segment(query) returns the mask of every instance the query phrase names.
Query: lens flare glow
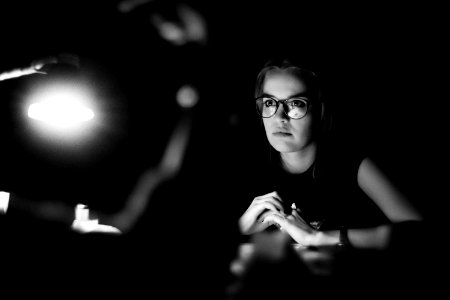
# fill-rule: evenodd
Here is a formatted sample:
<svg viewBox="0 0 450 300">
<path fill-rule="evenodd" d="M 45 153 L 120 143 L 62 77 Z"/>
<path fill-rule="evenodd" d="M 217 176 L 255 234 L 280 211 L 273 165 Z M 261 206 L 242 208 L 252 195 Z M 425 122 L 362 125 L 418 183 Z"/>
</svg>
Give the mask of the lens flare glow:
<svg viewBox="0 0 450 300">
<path fill-rule="evenodd" d="M 61 127 L 76 126 L 78 123 L 87 121 L 93 118 L 94 114 L 92 110 L 84 106 L 74 99 L 61 98 L 60 100 L 45 101 L 40 103 L 34 103 L 29 106 L 28 112 L 28 116 L 33 119 L 43 121 L 53 126 Z"/>
<path fill-rule="evenodd" d="M 75 82 L 55 82 L 55 83 L 40 87 L 31 93 L 27 102 L 27 116 L 31 119 L 35 121 L 34 125 L 39 127 L 41 131 L 51 133 L 60 133 L 65 137 L 81 134 L 91 126 L 91 122 L 95 116 L 94 110 L 90 108 L 94 105 L 95 100 L 91 93 L 90 89 L 82 85 Z"/>
<path fill-rule="evenodd" d="M 14 113 L 15 130 L 14 135 L 18 138 L 18 142 L 23 143 L 24 151 L 28 151 L 38 159 L 43 159 L 52 163 L 79 166 L 92 163 L 114 150 L 114 146 L 120 142 L 127 132 L 127 109 L 122 109 L 125 102 L 125 97 L 117 86 L 113 86 L 112 79 L 94 64 L 84 64 L 82 69 L 76 70 L 56 69 L 43 76 L 30 77 L 22 82 L 14 95 L 15 99 L 14 108 L 18 113 Z"/>
</svg>

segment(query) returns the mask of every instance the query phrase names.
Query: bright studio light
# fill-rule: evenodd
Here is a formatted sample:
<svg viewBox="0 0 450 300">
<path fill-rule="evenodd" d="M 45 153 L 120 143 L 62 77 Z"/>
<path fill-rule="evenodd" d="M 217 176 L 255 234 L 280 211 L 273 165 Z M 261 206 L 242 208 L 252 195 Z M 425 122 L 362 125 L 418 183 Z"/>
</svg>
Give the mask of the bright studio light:
<svg viewBox="0 0 450 300">
<path fill-rule="evenodd" d="M 58 127 L 70 127 L 78 125 L 78 124 L 89 120 L 93 118 L 94 114 L 92 110 L 86 107 L 71 95 L 61 94 L 57 99 L 49 100 L 38 103 L 34 103 L 29 106 L 28 112 L 28 116 L 33 119 L 39 120 L 45 122 L 51 126 Z"/>
<path fill-rule="evenodd" d="M 17 124 L 15 134 L 36 158 L 66 165 L 78 165 L 93 163 L 96 159 L 110 151 L 126 131 L 125 125 L 126 115 L 121 105 L 123 97 L 111 83 L 108 76 L 101 72 L 93 65 L 85 65 L 84 69 L 73 70 L 55 66 L 46 75 L 29 77 L 24 79 L 23 83 L 14 95 L 16 113 L 14 115 Z"/>
<path fill-rule="evenodd" d="M 50 134 L 59 133 L 63 134 L 66 139 L 74 134 L 82 133 L 88 127 L 90 122 L 95 116 L 94 112 L 90 107 L 94 101 L 88 88 L 74 82 L 57 82 L 50 85 L 43 86 L 30 94 L 27 102 L 28 106 L 27 113 L 28 117 L 36 121 L 35 125 L 41 130 Z"/>
</svg>

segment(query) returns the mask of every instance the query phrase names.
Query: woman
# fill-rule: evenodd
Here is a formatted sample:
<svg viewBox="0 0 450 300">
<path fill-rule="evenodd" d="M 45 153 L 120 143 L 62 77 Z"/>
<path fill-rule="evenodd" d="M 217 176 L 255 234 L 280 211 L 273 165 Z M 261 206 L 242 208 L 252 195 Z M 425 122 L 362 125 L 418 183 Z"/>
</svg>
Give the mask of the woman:
<svg viewBox="0 0 450 300">
<path fill-rule="evenodd" d="M 257 233 L 276 226 L 290 236 L 294 242 L 306 246 L 324 246 L 350 243 L 355 248 L 366 248 L 383 249 L 389 246 L 393 225 L 411 221 L 421 221 L 422 217 L 370 158 L 352 149 L 343 149 L 342 145 L 329 143 L 324 136 L 329 118 L 321 97 L 321 90 L 318 78 L 313 72 L 303 69 L 287 60 L 268 62 L 258 75 L 255 92 L 257 112 L 261 116 L 268 142 L 277 153 L 270 173 L 260 184 L 273 189 L 265 194 L 255 197 L 239 221 L 240 232 L 246 235 Z"/>
</svg>

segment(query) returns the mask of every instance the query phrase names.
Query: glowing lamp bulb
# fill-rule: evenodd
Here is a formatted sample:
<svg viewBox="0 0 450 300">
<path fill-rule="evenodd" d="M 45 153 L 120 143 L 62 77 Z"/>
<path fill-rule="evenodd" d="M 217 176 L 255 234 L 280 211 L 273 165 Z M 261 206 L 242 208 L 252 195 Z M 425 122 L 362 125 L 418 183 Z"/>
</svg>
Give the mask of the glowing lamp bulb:
<svg viewBox="0 0 450 300">
<path fill-rule="evenodd" d="M 79 103 L 72 101 L 44 101 L 46 102 L 34 103 L 29 106 L 28 112 L 28 116 L 33 119 L 43 121 L 49 124 L 57 126 L 62 126 L 73 125 L 90 120 L 94 117 L 93 111 L 88 108 L 83 106 Z"/>
</svg>

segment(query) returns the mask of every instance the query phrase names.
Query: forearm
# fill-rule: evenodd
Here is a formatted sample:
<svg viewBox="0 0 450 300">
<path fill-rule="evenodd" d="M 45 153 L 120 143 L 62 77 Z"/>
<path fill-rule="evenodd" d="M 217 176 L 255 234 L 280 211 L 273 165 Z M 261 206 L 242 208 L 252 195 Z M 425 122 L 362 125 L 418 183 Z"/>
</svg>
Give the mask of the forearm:
<svg viewBox="0 0 450 300">
<path fill-rule="evenodd" d="M 382 225 L 375 227 L 371 228 L 355 229 L 348 229 L 348 241 L 352 247 L 359 248 L 385 249 L 388 245 L 390 238 L 392 229 L 390 225 Z M 332 230 L 330 231 L 320 231 L 311 236 L 309 243 L 310 246 L 324 246 L 337 245 L 340 241 L 340 230 Z"/>
<path fill-rule="evenodd" d="M 381 249 L 386 249 L 390 241 L 391 234 L 392 230 L 392 225 L 386 224 L 371 228 L 357 229 L 348 229 L 348 238 L 351 245 L 356 248 L 364 248 Z"/>
</svg>

